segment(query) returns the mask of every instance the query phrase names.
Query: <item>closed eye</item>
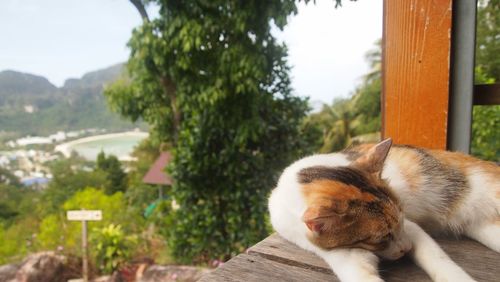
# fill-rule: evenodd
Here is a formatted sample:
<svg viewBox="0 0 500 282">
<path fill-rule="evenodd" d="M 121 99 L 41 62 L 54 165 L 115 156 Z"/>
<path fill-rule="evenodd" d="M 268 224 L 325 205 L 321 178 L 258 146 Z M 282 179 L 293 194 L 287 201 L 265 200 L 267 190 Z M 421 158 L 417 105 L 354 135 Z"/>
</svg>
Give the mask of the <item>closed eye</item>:
<svg viewBox="0 0 500 282">
<path fill-rule="evenodd" d="M 383 241 L 389 241 L 394 239 L 394 237 L 392 233 L 389 233 L 383 237 L 382 240 Z"/>
</svg>

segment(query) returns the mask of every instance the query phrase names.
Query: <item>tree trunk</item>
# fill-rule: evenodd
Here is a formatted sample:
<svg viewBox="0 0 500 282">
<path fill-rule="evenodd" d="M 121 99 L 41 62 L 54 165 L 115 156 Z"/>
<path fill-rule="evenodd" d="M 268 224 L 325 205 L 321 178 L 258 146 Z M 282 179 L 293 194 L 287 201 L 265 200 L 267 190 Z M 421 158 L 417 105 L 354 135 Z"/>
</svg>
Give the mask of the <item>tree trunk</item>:
<svg viewBox="0 0 500 282">
<path fill-rule="evenodd" d="M 143 19 L 143 22 L 149 22 L 149 18 L 144 6 L 141 0 L 130 0 L 130 1 L 136 8 L 140 14 L 142 19 Z"/>
<path fill-rule="evenodd" d="M 159 78 L 160 84 L 162 85 L 164 94 L 168 97 L 170 101 L 170 105 L 172 112 L 172 146 L 176 144 L 180 127 L 181 118 L 181 114 L 179 108 L 177 104 L 176 93 L 176 89 L 175 85 L 172 80 L 165 76 L 161 74 L 161 72 L 151 59 L 153 70 Z M 142 1 L 140 0 L 129 0 L 136 8 L 140 14 L 142 18 L 144 23 L 148 23 L 150 21 L 146 10 Z"/>
<path fill-rule="evenodd" d="M 174 84 L 171 80 L 164 76 L 161 76 L 160 79 L 161 84 L 163 87 L 164 93 L 170 100 L 170 105 L 172 112 L 172 124 L 173 128 L 172 133 L 172 144 L 175 145 L 177 141 L 179 132 L 181 119 L 181 115 L 177 104 L 176 93 L 176 89 Z"/>
</svg>

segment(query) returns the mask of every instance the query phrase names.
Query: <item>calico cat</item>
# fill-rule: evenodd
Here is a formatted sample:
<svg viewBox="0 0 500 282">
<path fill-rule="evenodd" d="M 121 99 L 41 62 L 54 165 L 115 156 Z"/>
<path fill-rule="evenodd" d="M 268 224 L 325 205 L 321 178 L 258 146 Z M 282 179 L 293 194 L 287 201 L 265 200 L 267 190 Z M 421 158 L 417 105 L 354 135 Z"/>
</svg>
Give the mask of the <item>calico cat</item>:
<svg viewBox="0 0 500 282">
<path fill-rule="evenodd" d="M 388 139 L 374 145 L 363 145 L 348 149 L 340 153 L 313 155 L 297 161 L 284 170 L 269 199 L 269 210 L 273 227 L 284 238 L 322 257 L 330 266 L 341 281 L 382 281 L 377 271 L 378 257 L 396 259 L 407 253 L 435 281 L 475 281 L 468 274 L 453 262 L 427 233 L 448 233 L 467 236 L 478 241 L 493 250 L 500 252 L 500 168 L 496 164 L 479 160 L 463 154 L 436 150 L 429 150 L 407 146 L 392 146 L 392 141 Z"/>
</svg>

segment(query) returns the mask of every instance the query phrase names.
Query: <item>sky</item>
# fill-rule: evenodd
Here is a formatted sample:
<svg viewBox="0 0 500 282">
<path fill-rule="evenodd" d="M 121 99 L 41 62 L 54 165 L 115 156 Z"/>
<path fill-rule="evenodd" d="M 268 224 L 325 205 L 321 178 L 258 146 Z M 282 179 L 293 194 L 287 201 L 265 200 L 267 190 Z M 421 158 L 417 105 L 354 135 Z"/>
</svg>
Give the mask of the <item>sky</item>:
<svg viewBox="0 0 500 282">
<path fill-rule="evenodd" d="M 139 14 L 128 0 L 0 0 L 0 71 L 8 69 L 44 76 L 57 86 L 62 86 L 67 78 L 78 78 L 88 72 L 104 68 L 127 60 L 129 53 L 126 44 L 131 35 L 132 29 L 142 23 Z M 368 66 L 364 58 L 365 53 L 374 47 L 374 42 L 382 36 L 382 0 L 360 0 L 353 2 L 344 0 L 342 8 L 334 9 L 334 0 L 317 0 L 316 5 L 300 3 L 298 15 L 291 17 L 283 33 L 275 29 L 275 35 L 289 46 L 289 62 L 292 67 L 291 75 L 293 88 L 298 95 L 311 97 L 311 101 L 330 103 L 337 97 L 347 97 L 360 82 L 360 78 L 368 71 Z"/>
</svg>

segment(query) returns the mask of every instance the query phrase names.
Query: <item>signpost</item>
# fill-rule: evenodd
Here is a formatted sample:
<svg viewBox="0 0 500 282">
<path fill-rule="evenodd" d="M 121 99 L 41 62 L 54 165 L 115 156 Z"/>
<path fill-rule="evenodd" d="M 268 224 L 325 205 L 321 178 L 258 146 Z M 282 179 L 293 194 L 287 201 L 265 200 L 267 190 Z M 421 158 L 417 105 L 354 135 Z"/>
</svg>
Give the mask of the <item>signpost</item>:
<svg viewBox="0 0 500 282">
<path fill-rule="evenodd" d="M 87 221 L 98 221 L 102 220 L 102 210 L 74 210 L 72 211 L 67 211 L 67 216 L 68 220 L 73 221 L 82 221 L 82 273 L 84 282 L 88 282 L 88 252 L 87 229 Z"/>
</svg>

